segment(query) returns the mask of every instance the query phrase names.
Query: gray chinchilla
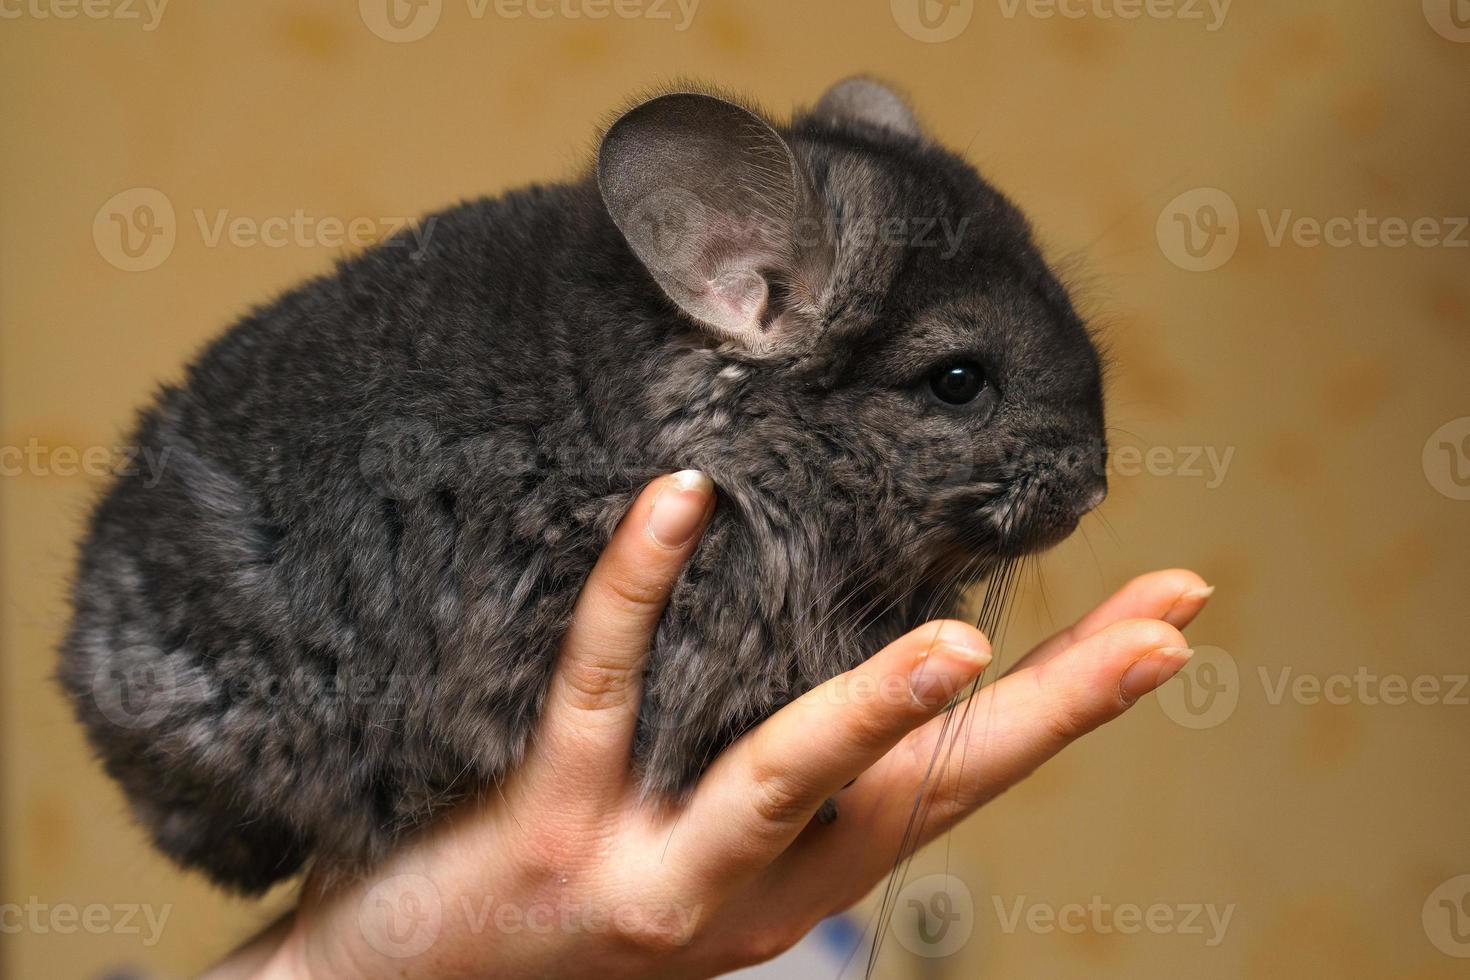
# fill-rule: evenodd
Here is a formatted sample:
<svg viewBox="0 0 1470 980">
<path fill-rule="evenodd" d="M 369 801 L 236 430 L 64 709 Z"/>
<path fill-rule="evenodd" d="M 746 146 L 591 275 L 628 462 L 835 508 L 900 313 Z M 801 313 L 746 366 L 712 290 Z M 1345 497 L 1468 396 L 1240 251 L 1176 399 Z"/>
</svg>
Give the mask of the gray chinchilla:
<svg viewBox="0 0 1470 980">
<path fill-rule="evenodd" d="M 862 660 L 923 619 L 942 614 L 1000 562 L 1059 542 L 1106 492 L 1100 359 L 1083 322 L 1032 240 L 1026 218 L 959 157 L 930 141 L 901 97 L 873 80 L 849 79 L 783 126 L 726 97 L 681 90 L 645 100 L 617 118 L 602 138 L 595 169 L 573 183 L 538 186 L 453 207 L 245 316 L 143 412 L 133 442 L 156 467 L 120 475 L 96 509 L 82 548 L 60 675 L 96 750 L 162 851 L 231 890 L 253 894 L 302 869 L 360 872 L 449 804 L 492 788 L 526 752 L 573 602 L 602 545 L 643 484 L 661 473 L 697 467 L 718 484 L 716 516 L 673 593 L 650 655 L 636 748 L 639 777 L 651 799 L 677 802 L 718 752 L 785 702 Z"/>
</svg>

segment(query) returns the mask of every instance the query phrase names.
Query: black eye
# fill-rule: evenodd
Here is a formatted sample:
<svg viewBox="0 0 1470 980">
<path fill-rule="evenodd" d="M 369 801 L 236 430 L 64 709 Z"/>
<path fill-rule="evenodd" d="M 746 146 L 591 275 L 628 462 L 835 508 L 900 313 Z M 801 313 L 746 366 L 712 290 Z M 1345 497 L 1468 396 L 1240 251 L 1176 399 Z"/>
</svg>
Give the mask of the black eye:
<svg viewBox="0 0 1470 980">
<path fill-rule="evenodd" d="M 986 388 L 986 379 L 980 368 L 972 363 L 946 365 L 938 369 L 930 376 L 929 383 L 931 391 L 942 402 L 952 405 L 962 405 L 974 401 Z"/>
</svg>

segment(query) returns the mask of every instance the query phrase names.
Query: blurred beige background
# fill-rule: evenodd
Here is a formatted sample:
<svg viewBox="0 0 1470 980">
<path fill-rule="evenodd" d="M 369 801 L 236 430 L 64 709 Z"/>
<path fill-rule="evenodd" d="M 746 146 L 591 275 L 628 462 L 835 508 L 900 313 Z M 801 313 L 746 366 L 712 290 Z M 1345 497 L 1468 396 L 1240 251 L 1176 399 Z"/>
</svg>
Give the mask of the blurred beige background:
<svg viewBox="0 0 1470 980">
<path fill-rule="evenodd" d="M 785 112 L 849 72 L 872 71 L 908 88 L 936 136 L 960 148 L 1027 209 L 1112 346 L 1113 497 L 1025 586 L 1004 655 L 1008 660 L 1138 570 L 1183 563 L 1220 587 L 1191 640 L 1205 651 L 1187 679 L 1065 755 L 917 861 L 912 878 L 949 869 L 974 899 L 966 942 L 949 958 L 915 958 L 891 940 L 883 972 L 894 977 L 1462 977 L 1469 971 L 1470 775 L 1469 631 L 1470 333 L 1470 5 L 1463 0 L 1241 2 L 1069 0 L 1065 17 L 1043 0 L 785 2 L 556 0 L 538 7 L 432 0 L 392 23 L 381 0 L 272 0 L 149 7 L 139 0 L 0 2 L 0 371 L 3 861 L 0 867 L 0 969 L 6 977 L 95 977 L 108 964 L 135 964 L 168 976 L 193 973 L 283 908 L 289 893 L 259 904 L 230 901 L 151 854 L 50 683 L 74 539 L 107 453 L 151 389 L 247 307 L 328 266 L 344 247 L 329 218 L 369 236 L 457 199 L 571 174 L 587 158 L 595 126 L 632 94 L 676 75 L 712 80 Z M 1131 906 L 1166 924 L 1128 929 Z"/>
</svg>

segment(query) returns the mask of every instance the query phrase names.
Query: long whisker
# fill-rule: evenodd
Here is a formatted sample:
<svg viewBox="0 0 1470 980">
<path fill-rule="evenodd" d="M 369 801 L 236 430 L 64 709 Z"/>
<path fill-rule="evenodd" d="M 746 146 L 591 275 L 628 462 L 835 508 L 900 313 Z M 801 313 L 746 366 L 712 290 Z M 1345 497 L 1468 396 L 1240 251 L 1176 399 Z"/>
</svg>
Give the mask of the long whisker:
<svg viewBox="0 0 1470 980">
<path fill-rule="evenodd" d="M 934 752 L 916 793 L 914 804 L 881 897 L 865 975 L 870 980 L 874 974 L 885 936 L 897 903 L 897 892 L 901 888 L 918 847 L 930 809 L 940 790 L 936 774 L 943 776 L 949 769 L 954 750 L 962 735 L 968 736 L 972 720 L 973 696 L 984 681 L 985 672 L 956 697 L 945 710 Z M 1021 563 L 1014 559 L 1005 559 L 996 569 L 987 583 L 976 626 L 992 638 L 992 649 L 998 649 L 1009 619 L 1010 597 Z"/>
</svg>

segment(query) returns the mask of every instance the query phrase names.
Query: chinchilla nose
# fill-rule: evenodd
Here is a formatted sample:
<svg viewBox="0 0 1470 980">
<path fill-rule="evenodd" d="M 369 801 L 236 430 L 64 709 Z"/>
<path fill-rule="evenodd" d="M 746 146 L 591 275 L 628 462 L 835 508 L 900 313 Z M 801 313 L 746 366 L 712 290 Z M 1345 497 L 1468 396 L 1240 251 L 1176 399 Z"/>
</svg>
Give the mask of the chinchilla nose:
<svg viewBox="0 0 1470 980">
<path fill-rule="evenodd" d="M 1061 454 L 1063 472 L 1075 516 L 1079 518 L 1101 505 L 1106 498 L 1108 491 L 1106 468 L 1107 451 L 1104 445 L 1088 445 Z"/>
<path fill-rule="evenodd" d="M 1105 477 L 1100 479 L 1091 491 L 1079 495 L 1076 514 L 1080 517 L 1099 507 L 1107 497 L 1108 489 Z"/>
</svg>

